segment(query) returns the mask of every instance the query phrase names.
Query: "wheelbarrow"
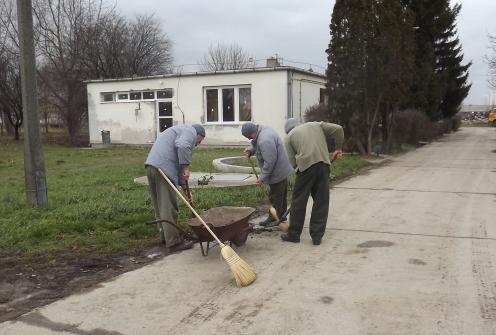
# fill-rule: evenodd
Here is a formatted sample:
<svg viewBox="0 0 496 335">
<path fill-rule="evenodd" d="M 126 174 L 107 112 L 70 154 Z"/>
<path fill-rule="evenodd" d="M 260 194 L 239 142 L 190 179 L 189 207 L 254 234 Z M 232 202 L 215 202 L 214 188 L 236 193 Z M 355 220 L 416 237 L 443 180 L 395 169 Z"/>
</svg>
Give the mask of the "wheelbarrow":
<svg viewBox="0 0 496 335">
<path fill-rule="evenodd" d="M 231 248 L 233 244 L 239 246 L 244 245 L 248 237 L 248 232 L 254 225 L 248 222 L 255 209 L 250 207 L 236 207 L 224 206 L 210 209 L 199 215 L 203 220 L 219 239 L 221 241 L 229 241 Z M 209 250 L 218 244 L 199 219 L 195 217 L 188 222 L 188 226 L 193 230 L 193 234 L 188 232 L 173 222 L 165 219 L 160 219 L 147 222 L 147 226 L 163 222 L 167 222 L 179 230 L 186 239 L 193 241 L 199 242 L 203 256 L 207 256 Z M 211 241 L 214 244 L 210 245 Z M 207 245 L 204 247 L 203 243 Z"/>
</svg>

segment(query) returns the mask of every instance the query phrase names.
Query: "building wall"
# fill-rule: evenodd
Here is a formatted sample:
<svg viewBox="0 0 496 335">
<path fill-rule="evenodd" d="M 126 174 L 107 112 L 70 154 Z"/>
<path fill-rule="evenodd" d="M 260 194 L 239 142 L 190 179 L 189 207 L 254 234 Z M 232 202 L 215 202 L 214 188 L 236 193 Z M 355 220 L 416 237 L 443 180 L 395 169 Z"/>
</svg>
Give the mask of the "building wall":
<svg viewBox="0 0 496 335">
<path fill-rule="evenodd" d="M 302 113 L 309 106 L 318 102 L 320 89 L 323 85 L 324 79 L 316 78 L 323 81 L 321 86 L 315 84 L 312 76 L 293 74 L 292 100 L 288 100 L 288 71 L 263 71 L 252 72 L 178 76 L 133 80 L 94 82 L 87 83 L 90 142 L 96 146 L 102 143 L 101 130 L 109 130 L 112 144 L 133 144 L 137 145 L 155 142 L 158 132 L 156 101 L 124 102 L 100 102 L 101 92 L 127 92 L 131 90 L 155 90 L 174 89 L 174 95 L 172 99 L 174 124 L 189 124 L 200 123 L 204 125 L 207 135 L 202 145 L 220 146 L 225 145 L 248 145 L 249 141 L 240 134 L 243 122 L 231 123 L 205 123 L 205 105 L 204 88 L 224 86 L 251 85 L 252 105 L 252 120 L 256 123 L 271 125 L 284 138 L 284 124 L 288 115 L 288 101 L 293 103 L 293 117 L 299 117 L 301 106 Z"/>
<path fill-rule="evenodd" d="M 304 121 L 304 117 L 306 109 L 316 104 L 320 103 L 320 90 L 325 88 L 325 78 L 319 78 L 301 73 L 294 73 L 292 80 L 292 117 L 299 119 L 300 121 Z"/>
<path fill-rule="evenodd" d="M 493 93 L 486 93 L 485 100 L 485 105 L 487 105 L 496 106 L 496 92 L 491 92 Z"/>
</svg>

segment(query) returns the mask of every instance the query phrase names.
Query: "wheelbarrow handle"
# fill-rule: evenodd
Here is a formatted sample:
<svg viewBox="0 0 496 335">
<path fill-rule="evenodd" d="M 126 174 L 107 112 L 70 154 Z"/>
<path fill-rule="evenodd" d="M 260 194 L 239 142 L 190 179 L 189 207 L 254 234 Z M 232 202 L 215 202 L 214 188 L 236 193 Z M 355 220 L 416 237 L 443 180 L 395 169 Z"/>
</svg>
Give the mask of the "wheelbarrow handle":
<svg viewBox="0 0 496 335">
<path fill-rule="evenodd" d="M 171 187 L 181 199 L 189 208 L 195 215 L 198 219 L 204 226 L 207 230 L 218 243 L 221 248 L 225 246 L 213 232 L 204 221 L 184 197 L 178 190 L 175 186 L 164 173 L 160 168 L 157 169 L 159 172 Z"/>
<path fill-rule="evenodd" d="M 151 225 L 163 222 L 166 222 L 171 225 L 175 228 L 177 229 L 191 240 L 198 241 L 199 239 L 190 233 L 185 230 L 175 223 L 169 220 L 165 219 L 156 219 L 158 220 L 154 220 L 146 222 L 146 225 Z"/>
</svg>

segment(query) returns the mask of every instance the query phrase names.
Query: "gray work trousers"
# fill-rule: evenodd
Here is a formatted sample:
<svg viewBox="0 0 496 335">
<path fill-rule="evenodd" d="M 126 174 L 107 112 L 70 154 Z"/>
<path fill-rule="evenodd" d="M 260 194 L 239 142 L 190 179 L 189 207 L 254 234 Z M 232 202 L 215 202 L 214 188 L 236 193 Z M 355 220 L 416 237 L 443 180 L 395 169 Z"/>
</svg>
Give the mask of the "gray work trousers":
<svg viewBox="0 0 496 335">
<path fill-rule="evenodd" d="M 167 182 L 156 168 L 152 166 L 147 166 L 146 171 L 151 198 L 154 209 L 156 219 L 165 219 L 173 222 L 177 224 L 178 214 L 179 212 L 177 202 L 176 193 Z M 157 224 L 160 236 L 160 242 L 165 243 L 167 247 L 171 247 L 183 241 L 176 228 L 166 222 L 162 222 Z"/>
<path fill-rule="evenodd" d="M 330 166 L 321 162 L 313 165 L 304 171 L 297 173 L 293 190 L 290 213 L 290 223 L 288 233 L 293 236 L 300 236 L 303 228 L 306 214 L 306 208 L 310 194 L 314 201 L 311 214 L 309 228 L 309 232 L 312 238 L 320 238 L 324 236 L 328 217 L 330 195 L 329 186 L 329 182 Z"/>
</svg>

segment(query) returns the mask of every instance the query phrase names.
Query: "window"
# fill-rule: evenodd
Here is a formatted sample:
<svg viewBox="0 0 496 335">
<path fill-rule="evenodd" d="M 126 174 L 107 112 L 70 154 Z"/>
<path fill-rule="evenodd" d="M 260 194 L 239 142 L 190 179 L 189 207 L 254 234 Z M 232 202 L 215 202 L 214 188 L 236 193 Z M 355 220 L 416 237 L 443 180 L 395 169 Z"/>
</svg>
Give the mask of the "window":
<svg viewBox="0 0 496 335">
<path fill-rule="evenodd" d="M 324 88 L 320 88 L 319 97 L 319 102 L 320 104 L 327 103 L 328 97 L 326 94 L 326 89 Z"/>
<path fill-rule="evenodd" d="M 101 102 L 114 102 L 116 98 L 118 102 L 124 102 L 144 100 L 150 100 L 169 99 L 173 97 L 173 89 L 165 89 L 160 91 L 149 91 L 151 90 L 143 91 L 121 92 L 112 93 L 108 92 L 101 92 Z"/>
<path fill-rule="evenodd" d="M 131 93 L 130 94 L 130 100 L 142 100 L 142 92 L 133 92 Z"/>
<path fill-rule="evenodd" d="M 251 88 L 247 87 L 249 88 L 239 88 L 239 121 L 251 121 Z"/>
<path fill-rule="evenodd" d="M 114 93 L 101 93 L 101 102 L 113 102 L 114 100 Z"/>
<path fill-rule="evenodd" d="M 173 90 L 166 90 L 164 91 L 157 91 L 157 99 L 165 99 L 172 98 L 173 96 Z"/>
<path fill-rule="evenodd" d="M 147 100 L 148 98 L 148 100 L 156 98 L 155 97 L 155 92 L 153 91 L 147 91 L 143 92 L 143 100 Z"/>
<path fill-rule="evenodd" d="M 241 87 L 205 88 L 205 100 L 207 122 L 218 122 L 225 123 L 251 121 L 251 87 L 243 86 Z"/>
<path fill-rule="evenodd" d="M 117 99 L 120 100 L 128 100 L 129 98 L 129 94 L 127 93 L 118 93 L 117 95 Z"/>
</svg>

